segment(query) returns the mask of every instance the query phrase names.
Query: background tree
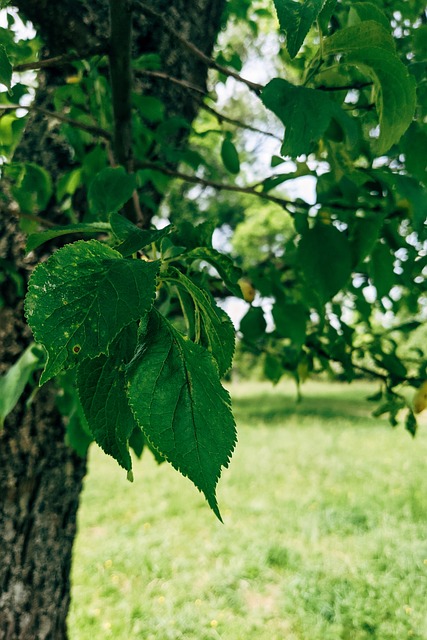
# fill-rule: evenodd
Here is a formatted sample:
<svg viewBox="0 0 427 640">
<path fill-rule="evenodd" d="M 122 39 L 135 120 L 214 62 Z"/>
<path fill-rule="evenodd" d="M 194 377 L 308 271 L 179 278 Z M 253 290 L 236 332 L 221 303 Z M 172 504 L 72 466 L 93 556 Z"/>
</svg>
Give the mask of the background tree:
<svg viewBox="0 0 427 640">
<path fill-rule="evenodd" d="M 399 410 L 406 407 L 406 427 L 414 433 L 415 415 L 401 390 L 407 384 L 420 389 L 426 375 L 425 353 L 402 360 L 396 337 L 423 322 L 426 252 L 425 252 L 425 7 L 421 2 L 275 2 L 281 37 L 271 37 L 271 26 L 276 19 L 272 6 L 235 0 L 226 3 L 184 0 L 148 4 L 68 0 L 60 5 L 22 0 L 17 8 L 37 29 L 37 38 L 16 42 L 12 30 L 15 18 L 0 32 L 0 81 L 9 89 L 16 74 L 37 69 L 37 84 L 27 116 L 22 116 L 16 104 L 27 104 L 32 80 L 18 75 L 11 91 L 2 92 L 1 155 L 9 161 L 2 172 L 2 416 L 6 421 L 0 436 L 0 638 L 65 638 L 71 552 L 87 447 L 93 438 L 132 475 L 129 446 L 139 455 L 146 445 L 192 479 L 219 517 L 214 490 L 221 468 L 227 465 L 236 438 L 228 397 L 219 378 L 230 368 L 235 330 L 213 297 L 238 296 L 252 302 L 239 328 L 245 347 L 263 357 L 265 374 L 275 382 L 287 371 L 299 382 L 311 371 L 330 370 L 350 380 L 361 370 L 381 381 L 377 413 L 389 413 L 394 424 Z M 255 161 L 254 136 L 280 140 L 271 153 L 271 169 Z M 303 179 L 315 185 L 315 202 L 283 193 L 283 187 Z M 262 84 L 249 79 L 253 52 L 275 52 L 266 60 Z M 224 241 L 234 236 L 231 252 L 235 262 L 212 247 L 213 232 Z M 33 344 L 23 316 L 23 296 L 31 272 L 40 259 L 26 298 L 26 315 L 37 341 Z M 232 27 L 221 51 L 212 54 L 215 38 L 227 21 Z M 215 104 L 213 87 L 226 86 L 225 105 Z M 239 24 L 252 39 L 248 47 L 236 42 Z M 228 83 L 244 89 L 245 108 L 241 108 L 237 89 L 228 97 Z M 262 226 L 263 246 L 254 247 L 254 227 Z M 257 292 L 240 285 L 241 267 Z M 168 214 L 175 227 L 151 226 Z M 269 299 L 273 315 L 267 324 L 262 300 Z M 208 68 L 214 74 L 206 87 Z"/>
</svg>

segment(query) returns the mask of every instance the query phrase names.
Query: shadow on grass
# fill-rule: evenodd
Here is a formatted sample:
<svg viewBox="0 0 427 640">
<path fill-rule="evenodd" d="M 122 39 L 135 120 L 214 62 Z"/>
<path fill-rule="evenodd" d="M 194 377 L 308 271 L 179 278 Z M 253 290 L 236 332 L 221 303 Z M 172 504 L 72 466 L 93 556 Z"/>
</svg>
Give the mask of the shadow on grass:
<svg viewBox="0 0 427 640">
<path fill-rule="evenodd" d="M 343 420 L 357 426 L 384 426 L 384 421 L 372 417 L 371 413 L 376 405 L 360 398 L 351 400 L 346 396 L 332 395 L 328 397 L 304 397 L 299 403 L 292 395 L 275 393 L 276 394 L 260 393 L 261 394 L 244 397 L 233 397 L 233 406 L 237 422 L 253 426 L 260 422 L 273 425 L 283 425 L 291 419 L 306 423 L 315 419 L 329 422 L 337 427 L 341 425 Z"/>
</svg>

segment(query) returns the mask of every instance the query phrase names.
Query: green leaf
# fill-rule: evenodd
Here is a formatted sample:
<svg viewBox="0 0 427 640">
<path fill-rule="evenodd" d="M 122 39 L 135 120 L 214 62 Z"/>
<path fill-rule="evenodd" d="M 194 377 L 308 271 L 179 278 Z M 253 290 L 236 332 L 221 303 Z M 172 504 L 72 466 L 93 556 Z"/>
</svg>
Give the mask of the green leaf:
<svg viewBox="0 0 427 640">
<path fill-rule="evenodd" d="M 395 283 L 395 276 L 393 271 L 394 261 L 394 256 L 387 245 L 382 243 L 378 242 L 371 256 L 370 265 L 370 274 L 374 285 L 377 290 L 378 298 L 381 298 L 388 295 L 392 287 Z"/>
<path fill-rule="evenodd" d="M 26 252 L 32 251 L 46 242 L 54 238 L 69 234 L 78 233 L 90 233 L 92 234 L 105 232 L 110 230 L 110 224 L 99 222 L 97 223 L 83 223 L 60 226 L 41 232 L 31 234 L 28 238 L 26 248 Z"/>
<path fill-rule="evenodd" d="M 127 202 L 131 199 L 136 186 L 136 179 L 134 174 L 128 174 L 122 166 L 115 168 L 105 168 L 94 178 L 90 185 L 88 194 L 89 208 L 92 215 L 98 217 L 106 219 L 109 214 L 117 212 Z"/>
<path fill-rule="evenodd" d="M 225 167 L 230 173 L 234 174 L 238 174 L 240 170 L 240 162 L 238 153 L 236 148 L 234 144 L 228 136 L 223 141 L 221 148 L 221 156 L 223 163 Z"/>
<path fill-rule="evenodd" d="M 303 0 L 301 3 L 293 0 L 274 0 L 276 10 L 281 30 L 286 33 L 286 43 L 289 54 L 291 58 L 295 57 L 300 49 L 308 32 L 318 16 L 324 3 L 324 0 Z"/>
<path fill-rule="evenodd" d="M 2 428 L 6 417 L 14 408 L 23 392 L 26 385 L 30 379 L 32 374 L 41 365 L 40 350 L 33 344 L 25 350 L 17 361 L 9 369 L 6 374 L 0 377 L 0 429 Z"/>
<path fill-rule="evenodd" d="M 380 357 L 381 364 L 389 373 L 391 375 L 397 378 L 398 380 L 403 379 L 407 376 L 407 372 L 406 368 L 400 359 L 393 353 L 382 353 Z"/>
<path fill-rule="evenodd" d="M 284 372 L 284 369 L 280 360 L 280 359 L 270 353 L 266 353 L 264 361 L 263 369 L 265 377 L 269 380 L 274 384 L 278 383 Z"/>
<path fill-rule="evenodd" d="M 353 259 L 353 267 L 357 266 L 363 262 L 367 256 L 369 256 L 378 238 L 384 219 L 384 215 L 378 214 L 365 214 L 364 217 L 354 217 L 351 222 L 349 238 Z"/>
<path fill-rule="evenodd" d="M 155 229 L 151 230 L 143 229 L 139 228 L 122 215 L 114 213 L 110 216 L 110 222 L 111 228 L 116 237 L 122 241 L 114 248 L 124 256 L 129 256 L 147 246 L 159 241 L 170 233 L 173 228 L 171 224 L 159 230 Z"/>
<path fill-rule="evenodd" d="M 417 420 L 412 410 L 409 410 L 405 420 L 405 428 L 413 437 L 416 435 L 418 424 L 417 425 Z"/>
<path fill-rule="evenodd" d="M 86 457 L 89 446 L 93 442 L 93 438 L 89 435 L 86 432 L 82 425 L 79 415 L 75 413 L 69 418 L 66 428 L 66 440 L 68 445 L 74 449 L 79 456 L 83 458 Z"/>
<path fill-rule="evenodd" d="M 234 327 L 228 315 L 216 305 L 215 300 L 206 292 L 202 290 L 183 274 L 177 270 L 172 268 L 170 271 L 173 277 L 174 284 L 185 289 L 190 295 L 194 305 L 192 326 L 195 326 L 196 341 L 203 345 L 213 356 L 218 365 L 220 378 L 230 369 L 234 352 L 235 344 L 235 332 Z"/>
<path fill-rule="evenodd" d="M 308 317 L 308 313 L 306 307 L 300 303 L 294 303 L 279 299 L 277 299 L 272 310 L 272 314 L 276 327 L 276 329 L 280 336 L 291 340 L 293 346 L 299 348 L 304 344 L 306 335 L 306 324 Z"/>
<path fill-rule="evenodd" d="M 22 212 L 30 214 L 34 214 L 45 209 L 53 193 L 52 181 L 48 172 L 43 168 L 33 163 L 17 163 L 6 167 L 5 174 L 13 180 L 12 194 L 17 201 Z"/>
<path fill-rule="evenodd" d="M 205 261 L 211 265 L 217 270 L 219 275 L 228 289 L 237 297 L 242 297 L 242 293 L 240 287 L 237 283 L 242 276 L 242 272 L 240 268 L 235 266 L 233 260 L 228 256 L 208 247 L 200 247 L 185 253 L 185 259 L 192 261 L 197 260 L 201 260 Z"/>
<path fill-rule="evenodd" d="M 5 47 L 2 45 L 0 45 L 0 83 L 5 85 L 9 91 L 11 89 L 11 85 L 13 68 L 6 51 Z"/>
<path fill-rule="evenodd" d="M 381 24 L 373 20 L 368 20 L 361 23 L 338 31 L 324 41 L 324 55 L 344 55 L 343 63 L 356 66 L 362 73 L 373 79 L 374 85 L 374 92 L 373 97 L 379 118 L 380 134 L 374 145 L 377 154 L 384 154 L 398 141 L 411 123 L 414 115 L 416 103 L 415 82 L 397 55 L 393 38 Z"/>
<path fill-rule="evenodd" d="M 136 456 L 140 459 L 146 444 L 146 440 L 144 435 L 139 426 L 136 426 L 132 432 L 129 438 L 129 446 L 134 452 Z"/>
<path fill-rule="evenodd" d="M 80 241 L 62 248 L 53 254 L 47 262 L 38 266 L 31 277 L 25 303 L 26 317 L 35 337 L 48 351 L 48 359 L 39 384 L 44 383 L 62 370 L 73 367 L 84 359 L 108 353 L 109 345 L 122 328 L 143 316 L 151 307 L 155 296 L 156 278 L 160 263 L 124 259 L 118 252 L 95 240 L 87 241 Z"/>
<path fill-rule="evenodd" d="M 77 369 L 77 382 L 78 392 L 85 416 L 94 439 L 104 452 L 116 459 L 123 468 L 129 471 L 133 467 L 129 451 L 129 438 L 137 425 L 129 404 L 125 389 L 125 365 L 130 362 L 134 354 L 137 340 L 137 329 L 136 322 L 124 327 L 110 346 L 108 356 L 101 355 L 93 359 L 83 360 Z"/>
<path fill-rule="evenodd" d="M 379 7 L 371 2 L 353 2 L 350 7 L 348 25 L 351 26 L 360 22 L 371 20 L 378 22 L 389 32 L 390 30 L 390 23 L 387 17 Z"/>
<path fill-rule="evenodd" d="M 266 323 L 263 310 L 261 307 L 250 307 L 248 311 L 242 319 L 240 323 L 239 329 L 246 339 L 251 342 L 256 340 L 264 335 L 266 328 Z"/>
<path fill-rule="evenodd" d="M 321 11 L 318 16 L 318 23 L 322 33 L 326 33 L 337 3 L 337 0 L 325 0 Z"/>
<path fill-rule="evenodd" d="M 346 284 L 350 276 L 352 266 L 350 245 L 345 235 L 332 225 L 318 224 L 313 228 L 308 230 L 302 237 L 299 244 L 297 255 L 307 283 L 311 287 L 322 303 L 329 300 Z"/>
<path fill-rule="evenodd" d="M 274 78 L 265 87 L 261 95 L 261 99 L 265 106 L 276 114 L 285 126 L 285 138 L 281 150 L 281 154 L 295 157 L 302 154 L 307 154 L 312 150 L 314 143 L 318 141 L 325 132 L 337 107 L 323 91 L 293 85 L 282 78 Z"/>
<path fill-rule="evenodd" d="M 229 395 L 220 384 L 217 367 L 212 357 L 204 348 L 186 339 L 162 316 L 155 309 L 150 314 L 146 332 L 142 335 L 139 349 L 127 370 L 128 394 L 134 414 L 148 440 L 176 469 L 189 478 L 205 496 L 214 513 L 221 519 L 215 495 L 216 485 L 223 467 L 227 467 L 236 442 L 236 434 Z"/>
<path fill-rule="evenodd" d="M 159 99 L 153 96 L 134 94 L 133 99 L 134 104 L 141 118 L 151 123 L 156 123 L 160 122 L 164 119 L 165 109 L 164 103 Z"/>
<path fill-rule="evenodd" d="M 171 239 L 176 246 L 182 246 L 191 249 L 203 247 L 207 247 L 212 248 L 212 236 L 216 226 L 216 220 L 211 218 L 199 224 L 195 225 L 185 219 L 176 223 L 176 229 L 173 234 Z"/>
</svg>

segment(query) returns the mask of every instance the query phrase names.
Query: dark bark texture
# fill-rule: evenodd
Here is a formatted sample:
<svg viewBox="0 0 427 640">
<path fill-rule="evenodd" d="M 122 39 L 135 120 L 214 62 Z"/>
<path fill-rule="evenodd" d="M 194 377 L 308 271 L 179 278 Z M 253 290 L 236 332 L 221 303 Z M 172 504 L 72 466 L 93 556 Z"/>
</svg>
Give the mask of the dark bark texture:
<svg viewBox="0 0 427 640">
<path fill-rule="evenodd" d="M 86 469 L 86 461 L 75 454 L 65 443 L 65 427 L 55 405 L 55 387 L 50 383 L 33 395 L 29 384 L 19 403 L 6 420 L 4 430 L 0 432 L 0 640 L 63 640 L 67 637 L 66 620 L 70 599 L 70 570 L 79 498 Z M 44 56 L 54 56 L 72 49 L 83 53 L 94 50 L 99 44 L 108 46 L 108 3 L 104 0 L 63 0 L 57 3 L 49 0 L 17 0 L 18 9 L 35 24 L 45 44 Z M 182 47 L 164 27 L 140 12 L 135 4 L 133 53 L 158 52 L 163 60 L 163 70 L 171 75 L 205 87 L 207 67 Z M 156 0 L 148 4 L 167 17 L 177 30 L 209 55 L 218 32 L 225 0 Z M 16 155 L 19 160 L 34 162 L 45 167 L 55 180 L 72 166 L 73 160 L 65 141 L 60 138 L 59 130 L 34 112 Z M 8 277 L 1 286 L 5 305 L 0 311 L 0 375 L 4 373 L 33 339 L 24 319 L 21 293 L 15 283 L 16 278 Z M 25 238 L 19 229 L 15 203 L 0 201 L 0 258 L 14 266 L 25 287 L 36 258 L 25 258 L 24 249 Z M 164 101 L 167 115 L 179 115 L 191 121 L 197 113 L 198 103 L 190 91 L 164 81 L 144 79 L 143 90 L 158 96 Z M 39 105 L 51 108 L 51 87 L 60 82 L 65 69 L 57 68 L 40 75 L 40 87 L 36 100 Z M 43 215 L 59 221 L 54 201 Z M 177 143 L 182 144 L 184 139 L 182 135 Z"/>
</svg>

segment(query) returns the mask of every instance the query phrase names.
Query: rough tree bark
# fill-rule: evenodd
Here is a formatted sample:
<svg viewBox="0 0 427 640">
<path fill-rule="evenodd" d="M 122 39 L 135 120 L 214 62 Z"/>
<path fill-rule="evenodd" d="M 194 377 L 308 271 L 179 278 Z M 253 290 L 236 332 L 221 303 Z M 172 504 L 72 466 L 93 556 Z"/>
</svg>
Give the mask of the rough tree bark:
<svg viewBox="0 0 427 640">
<path fill-rule="evenodd" d="M 87 462 L 79 457 L 64 443 L 64 423 L 55 406 L 55 386 L 49 383 L 27 403 L 31 389 L 27 390 L 0 433 L 0 640 L 63 640 L 67 637 L 66 622 L 70 598 L 70 569 L 79 498 Z M 23 14 L 34 23 L 45 43 L 45 56 L 58 55 L 71 48 L 86 52 L 101 44 L 107 45 L 108 23 L 108 4 L 106 0 L 65 0 L 55 3 L 45 0 L 20 0 L 15 3 Z M 136 9 L 134 29 L 134 53 L 157 52 L 162 56 L 165 71 L 204 88 L 208 69 L 187 51 L 159 24 Z M 150 5 L 170 19 L 176 29 L 209 55 L 220 27 L 225 0 L 151 0 Z M 46 167 L 55 179 L 70 167 L 72 160 L 57 131 L 35 114 L 30 120 L 21 145 L 17 152 L 19 157 Z M 31 336 L 24 319 L 22 301 L 12 280 L 3 283 L 5 305 L 0 311 L 0 374 L 4 373 L 30 343 Z M 14 264 L 25 283 L 33 267 L 31 260 L 26 259 L 23 250 L 25 240 L 11 206 L 2 202 L 0 206 L 0 257 Z M 145 84 L 146 90 L 157 95 L 164 101 L 168 115 L 180 114 L 191 121 L 197 111 L 197 102 L 189 91 L 160 79 Z M 49 107 L 50 87 L 60 81 L 63 71 L 59 68 L 42 75 L 37 102 Z M 49 215 L 56 216 L 54 203 Z"/>
</svg>

